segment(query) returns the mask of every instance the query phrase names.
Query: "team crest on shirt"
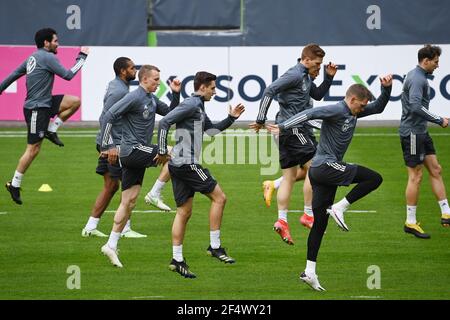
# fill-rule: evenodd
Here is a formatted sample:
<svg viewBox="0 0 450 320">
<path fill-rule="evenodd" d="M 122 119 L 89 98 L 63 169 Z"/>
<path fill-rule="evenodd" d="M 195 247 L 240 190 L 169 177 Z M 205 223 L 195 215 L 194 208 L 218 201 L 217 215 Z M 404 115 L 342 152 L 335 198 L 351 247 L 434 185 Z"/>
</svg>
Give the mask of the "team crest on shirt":
<svg viewBox="0 0 450 320">
<path fill-rule="evenodd" d="M 302 82 L 301 87 L 302 91 L 307 91 L 308 87 L 308 84 L 306 80 L 306 78 L 305 76 L 302 80 Z"/>
<path fill-rule="evenodd" d="M 344 132 L 349 131 L 347 130 L 353 127 L 353 126 L 352 122 L 351 124 L 352 119 L 348 118 L 350 119 L 346 119 L 342 127 L 342 132 Z"/>
<path fill-rule="evenodd" d="M 150 114 L 150 109 L 149 111 L 148 105 L 146 105 L 144 106 L 143 117 L 144 119 L 148 119 Z"/>
<path fill-rule="evenodd" d="M 30 56 L 27 62 L 26 70 L 27 74 L 29 74 L 33 72 L 36 66 L 36 60 L 34 56 Z"/>
</svg>

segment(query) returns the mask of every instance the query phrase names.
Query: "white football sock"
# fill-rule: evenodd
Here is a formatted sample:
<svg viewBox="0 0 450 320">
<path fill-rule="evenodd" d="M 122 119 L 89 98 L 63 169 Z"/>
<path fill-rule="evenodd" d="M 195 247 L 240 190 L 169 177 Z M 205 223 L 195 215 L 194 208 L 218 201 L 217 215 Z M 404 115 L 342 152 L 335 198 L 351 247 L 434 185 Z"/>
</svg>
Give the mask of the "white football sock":
<svg viewBox="0 0 450 320">
<path fill-rule="evenodd" d="M 164 187 L 166 183 L 167 182 L 163 182 L 158 179 L 157 179 L 154 184 L 150 192 L 151 195 L 155 197 L 159 198 L 162 190 Z"/>
<path fill-rule="evenodd" d="M 100 218 L 89 217 L 88 221 L 85 227 L 86 230 L 91 231 L 97 228 Z"/>
<path fill-rule="evenodd" d="M 441 213 L 444 214 L 450 214 L 450 208 L 448 202 L 448 200 L 446 199 L 439 201 L 438 202 L 441 209 Z"/>
<path fill-rule="evenodd" d="M 281 177 L 275 180 L 274 181 L 274 188 L 277 189 L 278 189 L 281 184 L 282 180 L 283 180 L 283 176 L 281 176 Z"/>
<path fill-rule="evenodd" d="M 177 262 L 181 262 L 185 259 L 183 259 L 182 249 L 183 245 L 178 245 L 180 246 L 173 246 L 173 260 L 174 258 Z"/>
<path fill-rule="evenodd" d="M 407 204 L 407 223 L 410 224 L 415 224 L 417 223 L 416 216 L 416 210 L 417 206 L 408 206 Z"/>
<path fill-rule="evenodd" d="M 219 248 L 221 244 L 220 237 L 220 230 L 216 230 L 214 231 L 210 231 L 210 244 L 212 249 L 217 249 Z"/>
<path fill-rule="evenodd" d="M 288 211 L 287 209 L 285 210 L 278 210 L 278 219 L 285 220 L 283 221 L 287 222 L 287 215 Z"/>
<path fill-rule="evenodd" d="M 345 197 L 341 200 L 332 206 L 343 212 L 345 212 L 347 210 L 350 205 L 350 204 Z"/>
<path fill-rule="evenodd" d="M 53 122 L 50 122 L 47 130 L 50 132 L 56 132 L 61 125 L 63 124 L 63 120 L 62 120 L 58 117 L 56 117 Z"/>
<path fill-rule="evenodd" d="M 309 275 L 315 275 L 316 273 L 316 262 L 308 260 L 307 261 L 306 266 L 305 273 Z"/>
<path fill-rule="evenodd" d="M 313 217 L 313 215 L 312 206 L 306 206 L 305 204 L 304 208 L 304 212 L 307 216 L 312 217 Z"/>
<path fill-rule="evenodd" d="M 115 250 L 117 249 L 117 245 L 119 240 L 121 236 L 121 234 L 122 233 L 118 232 L 111 231 L 111 233 L 108 241 L 107 244 L 111 249 Z"/>
<path fill-rule="evenodd" d="M 21 186 L 22 178 L 24 174 L 19 172 L 16 170 L 12 179 L 12 183 L 11 181 L 12 186 L 17 188 Z"/>
</svg>

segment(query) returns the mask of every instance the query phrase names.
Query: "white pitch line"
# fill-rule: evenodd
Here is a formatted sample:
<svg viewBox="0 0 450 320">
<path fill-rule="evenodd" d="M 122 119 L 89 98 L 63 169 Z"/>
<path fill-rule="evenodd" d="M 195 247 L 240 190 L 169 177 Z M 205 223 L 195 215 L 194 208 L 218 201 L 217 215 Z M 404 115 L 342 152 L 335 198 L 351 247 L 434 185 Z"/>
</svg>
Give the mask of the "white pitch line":
<svg viewBox="0 0 450 320">
<path fill-rule="evenodd" d="M 166 212 L 176 213 L 176 211 L 174 210 L 169 211 L 157 210 L 134 210 L 131 212 L 136 213 L 168 213 Z M 350 212 L 355 213 L 375 213 L 378 211 L 374 210 L 347 210 L 346 213 Z M 290 210 L 288 212 L 298 213 L 302 213 L 305 211 L 301 210 Z M 116 212 L 116 210 L 106 210 L 105 212 L 109 213 Z"/>
<path fill-rule="evenodd" d="M 0 215 L 5 215 L 9 212 L 0 212 Z"/>
<path fill-rule="evenodd" d="M 71 138 L 83 137 L 92 138 L 97 136 L 95 135 L 68 135 L 62 134 L 58 137 Z M 11 138 L 26 137 L 26 134 L 22 134 L 8 135 L 1 135 L 0 133 L 0 138 Z"/>
<path fill-rule="evenodd" d="M 365 299 L 381 299 L 384 297 L 380 296 L 350 296 L 350 298 Z"/>
<path fill-rule="evenodd" d="M 99 131 L 87 130 L 89 131 L 81 130 L 77 131 L 63 130 L 65 131 L 61 131 L 61 133 L 66 134 L 97 134 L 98 132 Z M 24 131 L 0 131 L 1 134 L 11 134 L 22 133 L 26 134 L 28 132 Z"/>
<path fill-rule="evenodd" d="M 378 211 L 374 210 L 348 210 L 344 213 L 352 212 L 353 213 L 375 213 Z M 287 212 L 292 212 L 301 213 L 305 211 L 301 210 L 290 210 Z"/>
<path fill-rule="evenodd" d="M 132 297 L 132 299 L 163 299 L 166 297 L 162 296 L 143 296 L 139 297 Z"/>
<path fill-rule="evenodd" d="M 59 137 L 95 137 L 98 132 L 86 131 L 63 131 L 59 133 Z M 242 132 L 238 133 L 225 131 L 227 132 L 222 132 L 222 135 L 233 137 L 242 137 L 265 136 L 272 136 L 268 133 L 261 133 L 257 134 L 253 132 Z M 357 133 L 353 136 L 360 137 L 397 137 L 400 136 L 396 133 Z M 21 137 L 26 136 L 27 132 L 25 131 L 0 131 L 0 137 Z M 450 133 L 432 133 L 432 136 L 450 136 Z M 321 136 L 318 133 L 317 136 Z M 156 132 L 153 133 L 156 134 Z"/>
<path fill-rule="evenodd" d="M 174 213 L 177 211 L 173 210 L 169 211 L 159 210 L 133 210 L 132 213 L 165 213 L 170 212 Z M 104 211 L 107 212 L 116 212 L 116 210 L 106 210 L 108 211 Z"/>
</svg>

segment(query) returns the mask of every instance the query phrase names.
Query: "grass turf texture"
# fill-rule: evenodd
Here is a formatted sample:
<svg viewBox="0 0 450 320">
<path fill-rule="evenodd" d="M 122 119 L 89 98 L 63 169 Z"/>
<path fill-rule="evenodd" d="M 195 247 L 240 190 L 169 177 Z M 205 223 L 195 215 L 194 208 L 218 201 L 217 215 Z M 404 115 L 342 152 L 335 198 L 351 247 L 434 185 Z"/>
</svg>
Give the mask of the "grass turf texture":
<svg viewBox="0 0 450 320">
<path fill-rule="evenodd" d="M 144 239 L 120 239 L 119 246 L 124 269 L 115 269 L 99 251 L 106 239 L 81 237 L 81 230 L 85 225 L 94 201 L 102 186 L 102 178 L 95 174 L 96 154 L 93 133 L 82 137 L 65 136 L 64 132 L 75 129 L 63 129 L 59 133 L 66 146 L 61 149 L 45 140 L 41 152 L 26 174 L 22 184 L 22 207 L 13 203 L 5 189 L 0 194 L 0 213 L 0 226 L 0 299 L 365 299 L 449 299 L 448 281 L 450 277 L 450 229 L 440 226 L 440 211 L 429 184 L 428 173 L 424 174 L 417 217 L 426 232 L 431 234 L 431 240 L 421 240 L 403 232 L 405 217 L 404 190 L 407 178 L 396 128 L 358 128 L 352 143 L 344 160 L 366 166 L 381 173 L 385 181 L 378 190 L 353 205 L 350 210 L 376 210 L 376 213 L 348 213 L 345 218 L 351 232 L 340 232 L 331 218 L 319 253 L 317 270 L 322 286 L 328 290 L 321 293 L 313 291 L 297 279 L 305 266 L 308 231 L 298 221 L 299 213 L 289 213 L 289 221 L 295 246 L 287 246 L 272 229 L 277 216 L 275 194 L 270 210 L 263 205 L 261 181 L 278 176 L 260 176 L 260 165 L 207 165 L 228 197 L 222 228 L 222 244 L 238 263 L 226 265 L 206 255 L 209 239 L 208 213 L 210 201 L 200 194 L 195 195 L 193 215 L 188 225 L 183 254 L 198 279 L 185 279 L 167 269 L 172 255 L 171 229 L 174 213 L 135 213 L 132 217 L 132 228 L 149 236 Z M 18 130 L 18 134 L 24 129 L 0 129 L 0 148 L 1 152 L 0 175 L 3 183 L 11 179 L 18 159 L 25 148 L 26 137 L 2 137 L 4 131 Z M 450 178 L 450 154 L 448 129 L 430 128 L 448 189 Z M 149 168 L 146 173 L 143 189 L 137 203 L 136 210 L 150 210 L 143 198 L 157 177 L 159 169 Z M 66 272 L 72 264 L 81 269 L 81 290 L 69 290 L 65 284 L 71 275 Z M 369 290 L 366 286 L 371 264 L 381 269 L 381 289 Z M 291 209 L 303 209 L 301 190 L 302 183 L 297 183 L 291 202 Z M 113 213 L 105 213 L 98 228 L 109 235 Z M 175 208 L 170 182 L 163 193 L 168 204 Z M 53 187 L 53 192 L 37 192 L 38 188 L 45 183 Z M 341 186 L 336 199 L 341 199 L 350 189 Z M 119 199 L 117 194 L 107 210 L 116 210 Z"/>
</svg>

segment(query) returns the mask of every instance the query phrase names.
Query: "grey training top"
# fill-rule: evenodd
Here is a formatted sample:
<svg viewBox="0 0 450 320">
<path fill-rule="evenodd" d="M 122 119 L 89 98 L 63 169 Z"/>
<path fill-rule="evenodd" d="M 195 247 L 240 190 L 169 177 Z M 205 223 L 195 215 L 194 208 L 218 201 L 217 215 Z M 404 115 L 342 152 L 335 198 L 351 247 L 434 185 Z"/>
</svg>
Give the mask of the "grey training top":
<svg viewBox="0 0 450 320">
<path fill-rule="evenodd" d="M 402 115 L 399 130 L 400 136 L 407 136 L 411 134 L 423 134 L 427 132 L 427 121 L 442 125 L 444 119 L 434 114 L 429 111 L 430 95 L 430 89 L 426 75 L 426 71 L 419 66 L 418 66 L 409 72 L 408 73 L 404 82 L 401 98 L 402 108 Z"/>
<path fill-rule="evenodd" d="M 321 128 L 321 121 L 314 120 L 310 120 L 304 123 L 305 126 L 304 129 L 306 129 L 309 134 L 314 135 L 314 129 L 316 129 L 320 130 Z M 281 122 L 280 119 L 280 112 L 278 112 L 275 117 L 275 124 L 277 124 Z M 309 109 L 313 108 L 314 104 L 313 100 L 311 97 L 307 108 L 308 109 Z"/>
<path fill-rule="evenodd" d="M 116 78 L 109 82 L 103 101 L 103 109 L 101 115 L 99 119 L 101 129 L 104 121 L 104 115 L 112 106 L 126 95 L 129 91 L 129 83 L 127 83 L 117 76 Z M 114 145 L 120 145 L 122 134 L 122 125 L 119 117 L 119 119 L 113 123 L 111 131 L 111 136 L 113 140 Z M 96 140 L 97 145 L 101 145 L 101 131 L 100 129 L 97 135 Z"/>
<path fill-rule="evenodd" d="M 170 164 L 177 167 L 188 164 L 198 164 L 200 157 L 202 148 L 203 136 L 204 131 L 211 136 L 219 133 L 233 124 L 235 118 L 230 115 L 223 120 L 217 123 L 213 123 L 209 118 L 205 112 L 204 101 L 201 96 L 193 94 L 182 102 L 179 107 L 173 110 L 162 119 L 159 123 L 158 139 L 159 145 L 159 154 L 167 154 L 167 135 L 171 125 L 176 124 L 176 129 L 175 136 L 177 141 L 175 146 L 172 150 Z"/>
<path fill-rule="evenodd" d="M 265 89 L 260 105 L 256 122 L 262 124 L 266 121 L 266 116 L 273 98 L 277 95 L 280 108 L 279 122 L 285 121 L 308 108 L 311 97 L 316 100 L 321 100 L 329 89 L 333 78 L 327 74 L 325 74 L 324 80 L 318 88 L 313 82 L 308 73 L 308 69 L 303 64 L 299 63 L 292 67 Z M 299 123 L 294 127 L 302 128 L 303 124 Z"/>
<path fill-rule="evenodd" d="M 155 114 L 166 115 L 179 104 L 179 93 L 173 93 L 173 99 L 170 106 L 161 101 L 152 93 L 147 93 L 143 87 L 139 86 L 137 89 L 127 94 L 120 100 L 113 105 L 110 109 L 105 112 L 101 129 L 101 135 L 102 139 L 101 150 L 106 150 L 114 147 L 114 143 L 111 137 L 111 132 L 112 124 L 121 117 L 122 127 L 122 137 L 120 147 L 120 157 L 128 156 L 133 150 L 138 148 L 146 151 L 152 140 L 155 121 Z"/>
<path fill-rule="evenodd" d="M 293 127 L 300 123 L 313 119 L 323 119 L 320 138 L 316 153 L 312 160 L 312 167 L 317 167 L 326 162 L 331 162 L 342 161 L 345 153 L 352 139 L 358 118 L 365 117 L 374 114 L 383 112 L 389 100 L 392 86 L 387 87 L 383 87 L 380 95 L 377 100 L 367 105 L 362 112 L 354 116 L 344 100 L 334 105 L 313 108 L 302 112 L 294 117 L 280 124 L 279 127 L 285 129 Z"/>
<path fill-rule="evenodd" d="M 43 48 L 41 48 L 36 51 L 0 84 L 0 93 L 4 91 L 8 86 L 22 76 L 26 74 L 26 83 L 27 93 L 24 108 L 28 109 L 43 108 L 51 108 L 52 91 L 55 74 L 66 80 L 71 80 L 81 68 L 85 62 L 87 55 L 81 52 L 79 53 L 74 66 L 69 70 L 65 69 L 60 63 L 55 54 Z"/>
</svg>

